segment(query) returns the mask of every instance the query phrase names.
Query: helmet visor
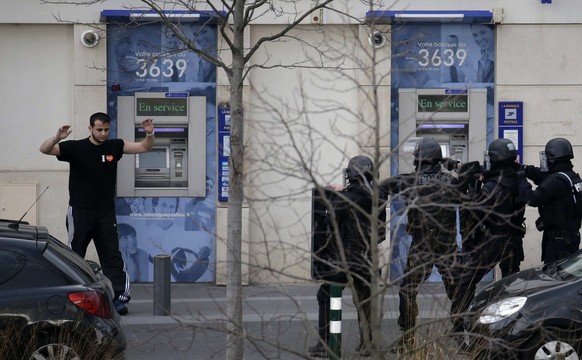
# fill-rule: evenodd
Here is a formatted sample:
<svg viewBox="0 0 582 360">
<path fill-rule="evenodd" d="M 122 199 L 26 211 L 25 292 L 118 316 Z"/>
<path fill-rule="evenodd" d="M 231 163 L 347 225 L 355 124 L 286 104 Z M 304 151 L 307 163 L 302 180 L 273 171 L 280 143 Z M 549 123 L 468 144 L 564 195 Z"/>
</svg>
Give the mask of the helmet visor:
<svg viewBox="0 0 582 360">
<path fill-rule="evenodd" d="M 490 156 L 488 151 L 484 151 L 483 156 L 484 156 L 483 163 L 483 170 L 486 171 L 492 170 L 491 169 L 491 163 Z"/>
<path fill-rule="evenodd" d="M 540 166 L 540 171 L 545 172 L 549 171 L 548 163 L 546 153 L 545 151 L 541 151 L 539 152 Z"/>
</svg>

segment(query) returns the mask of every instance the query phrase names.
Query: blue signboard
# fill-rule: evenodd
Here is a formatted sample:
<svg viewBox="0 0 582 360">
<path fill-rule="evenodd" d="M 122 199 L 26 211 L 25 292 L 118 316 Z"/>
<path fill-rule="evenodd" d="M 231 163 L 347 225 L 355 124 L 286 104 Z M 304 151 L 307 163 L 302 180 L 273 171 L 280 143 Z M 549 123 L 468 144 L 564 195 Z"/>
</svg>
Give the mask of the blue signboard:
<svg viewBox="0 0 582 360">
<path fill-rule="evenodd" d="M 107 57 L 108 113 L 111 118 L 111 137 L 117 136 L 117 121 L 133 121 L 133 119 L 117 119 L 118 96 L 134 96 L 136 92 L 165 92 L 165 99 L 172 99 L 171 104 L 178 104 L 190 96 L 202 96 L 206 98 L 206 109 L 195 109 L 206 113 L 206 161 L 198 166 L 206 166 L 206 197 L 120 197 L 116 199 L 116 205 L 120 250 L 131 282 L 153 282 L 153 258 L 158 254 L 170 255 L 172 263 L 171 274 L 173 282 L 215 282 L 216 242 L 216 148 L 216 70 L 214 65 L 193 52 L 186 50 L 171 28 L 160 22 L 154 21 L 130 27 L 123 23 L 112 23 L 108 25 Z M 184 33 L 199 46 L 204 46 L 210 55 L 215 56 L 217 49 L 216 41 L 217 27 L 206 23 L 190 22 L 181 24 Z M 164 129 L 164 123 L 160 121 L 156 130 L 161 134 Z M 181 110 L 178 106 L 174 111 Z"/>
<path fill-rule="evenodd" d="M 459 95 L 468 94 L 471 89 L 486 89 L 487 94 L 486 133 L 487 144 L 493 141 L 494 134 L 495 40 L 495 28 L 492 24 L 470 23 L 439 23 L 409 22 L 392 27 L 391 36 L 391 138 L 392 157 L 390 175 L 399 175 L 397 154 L 399 147 L 399 117 L 400 107 L 398 94 L 400 89 L 443 89 L 446 95 Z M 412 239 L 406 232 L 406 205 L 400 201 L 392 199 L 392 214 L 390 222 L 391 229 L 392 255 L 390 269 L 390 280 L 399 281 L 405 273 L 408 252 Z M 440 281 L 436 267 L 428 281 Z"/>
<path fill-rule="evenodd" d="M 228 201 L 229 179 L 229 165 L 228 165 L 230 153 L 230 108 L 226 107 L 219 107 L 218 110 L 218 174 L 218 200 L 222 202 Z"/>
<path fill-rule="evenodd" d="M 510 140 L 515 144 L 519 161 L 523 163 L 523 102 L 514 101 L 512 102 L 500 102 L 498 107 L 499 111 L 498 115 L 499 127 L 498 131 L 499 138 L 504 138 Z"/>
</svg>

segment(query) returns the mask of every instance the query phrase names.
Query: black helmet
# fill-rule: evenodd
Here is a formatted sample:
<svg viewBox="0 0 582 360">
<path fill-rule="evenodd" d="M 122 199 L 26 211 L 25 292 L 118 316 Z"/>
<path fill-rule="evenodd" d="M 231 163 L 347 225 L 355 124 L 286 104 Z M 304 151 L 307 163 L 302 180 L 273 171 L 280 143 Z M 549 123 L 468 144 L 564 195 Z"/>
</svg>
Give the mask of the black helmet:
<svg viewBox="0 0 582 360">
<path fill-rule="evenodd" d="M 570 159 L 574 158 L 572 145 L 567 139 L 561 138 L 556 138 L 549 140 L 545 147 L 545 154 L 548 161 L 551 162 L 560 159 Z"/>
<path fill-rule="evenodd" d="M 515 146 L 513 142 L 507 139 L 501 138 L 495 140 L 489 145 L 488 152 L 489 158 L 491 162 L 500 162 L 507 159 L 511 159 L 514 160 L 517 156 L 517 151 Z"/>
<path fill-rule="evenodd" d="M 365 156 L 355 156 L 350 160 L 346 169 L 346 179 L 349 181 L 360 180 L 364 179 L 370 182 L 373 178 L 373 162 L 369 157 Z"/>
<path fill-rule="evenodd" d="M 442 154 L 442 150 L 438 142 L 431 138 L 423 137 L 417 144 L 413 154 L 414 156 L 415 163 L 422 162 L 440 162 L 443 158 Z"/>
</svg>

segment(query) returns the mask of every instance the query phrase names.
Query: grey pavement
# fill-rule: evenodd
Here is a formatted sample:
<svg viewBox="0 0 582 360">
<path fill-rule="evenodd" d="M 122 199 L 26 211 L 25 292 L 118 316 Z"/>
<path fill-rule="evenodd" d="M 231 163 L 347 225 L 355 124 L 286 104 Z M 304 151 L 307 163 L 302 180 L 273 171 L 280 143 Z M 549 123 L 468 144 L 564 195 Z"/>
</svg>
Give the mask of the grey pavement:
<svg viewBox="0 0 582 360">
<path fill-rule="evenodd" d="M 124 329 L 128 339 L 127 360 L 169 359 L 224 359 L 226 351 L 226 329 L 227 317 L 225 312 L 227 306 L 226 287 L 209 284 L 171 284 L 171 316 L 154 315 L 154 285 L 148 284 L 132 284 L 132 298 L 129 304 L 129 314 L 123 317 Z M 245 337 L 245 359 L 309 359 L 306 349 L 317 341 L 317 301 L 315 297 L 319 283 L 258 285 L 243 286 L 243 317 Z M 423 323 L 421 338 L 441 338 L 448 325 L 448 310 L 450 305 L 441 283 L 428 283 L 423 285 L 419 296 L 420 318 Z M 346 289 L 343 294 L 342 309 L 342 359 L 360 359 L 353 351 L 359 341 L 356 311 L 352 302 L 350 291 Z M 383 343 L 388 348 L 401 335 L 395 322 L 398 315 L 398 287 L 386 288 L 382 325 Z M 397 359 L 392 355 L 386 355 L 385 359 Z"/>
</svg>

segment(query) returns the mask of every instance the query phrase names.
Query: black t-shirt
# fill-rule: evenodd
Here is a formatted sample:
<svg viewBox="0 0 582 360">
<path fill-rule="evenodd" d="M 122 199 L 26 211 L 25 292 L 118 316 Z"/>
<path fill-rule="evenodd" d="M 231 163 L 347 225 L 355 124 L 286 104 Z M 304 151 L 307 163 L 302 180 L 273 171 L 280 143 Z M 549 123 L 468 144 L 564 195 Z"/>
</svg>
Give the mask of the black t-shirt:
<svg viewBox="0 0 582 360">
<path fill-rule="evenodd" d="M 123 155 L 124 140 L 118 139 L 107 140 L 100 145 L 95 145 L 87 138 L 82 140 L 72 140 L 59 143 L 61 155 L 56 158 L 61 161 L 70 162 L 69 187 L 69 205 L 75 208 L 81 208 L 99 210 L 105 210 L 114 209 L 114 202 L 116 181 L 117 163 Z"/>
</svg>

